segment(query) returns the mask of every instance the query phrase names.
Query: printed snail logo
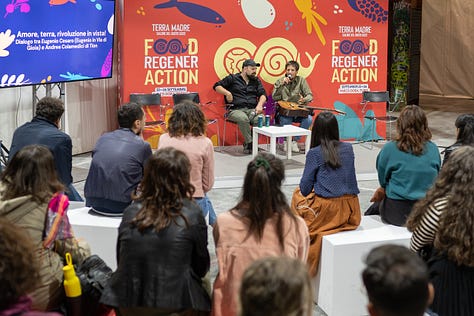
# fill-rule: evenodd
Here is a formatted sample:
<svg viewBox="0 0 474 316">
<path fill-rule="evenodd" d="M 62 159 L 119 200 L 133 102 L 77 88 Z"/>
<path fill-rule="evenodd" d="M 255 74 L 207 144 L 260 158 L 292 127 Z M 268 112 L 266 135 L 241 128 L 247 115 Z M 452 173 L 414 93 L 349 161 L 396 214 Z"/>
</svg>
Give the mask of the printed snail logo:
<svg viewBox="0 0 474 316">
<path fill-rule="evenodd" d="M 184 44 L 178 39 L 172 39 L 168 41 L 164 39 L 159 39 L 157 40 L 156 40 L 153 46 L 154 51 L 158 54 L 162 55 L 168 53 L 175 54 L 181 54 L 187 52 L 188 48 L 188 44 Z"/>
<path fill-rule="evenodd" d="M 240 72 L 244 60 L 251 58 L 260 63 L 261 65 L 258 69 L 260 79 L 272 85 L 276 80 L 282 76 L 285 71 L 284 67 L 287 62 L 291 60 L 296 60 L 301 66 L 298 74 L 304 77 L 310 76 L 320 55 L 319 52 L 313 56 L 308 52 L 304 53 L 310 63 L 306 66 L 301 61 L 301 54 L 293 43 L 285 38 L 277 37 L 268 39 L 259 48 L 249 40 L 241 38 L 233 38 L 223 42 L 216 51 L 214 58 L 214 68 L 218 77 L 222 78 L 228 75 Z"/>
<path fill-rule="evenodd" d="M 369 50 L 369 45 L 365 45 L 363 41 L 361 40 L 349 41 L 351 40 L 344 40 L 340 42 L 339 48 L 340 52 L 347 55 L 352 53 L 357 54 L 363 54 L 368 52 Z"/>
</svg>

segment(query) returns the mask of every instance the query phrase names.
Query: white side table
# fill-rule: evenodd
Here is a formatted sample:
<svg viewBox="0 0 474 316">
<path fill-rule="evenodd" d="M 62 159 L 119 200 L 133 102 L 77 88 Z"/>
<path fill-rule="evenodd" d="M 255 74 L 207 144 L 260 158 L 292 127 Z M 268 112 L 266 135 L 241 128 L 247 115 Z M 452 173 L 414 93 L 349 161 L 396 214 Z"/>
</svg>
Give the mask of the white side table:
<svg viewBox="0 0 474 316">
<path fill-rule="evenodd" d="M 270 138 L 270 153 L 276 155 L 276 141 L 277 137 L 286 137 L 287 143 L 287 159 L 292 159 L 291 141 L 293 136 L 306 136 L 305 147 L 305 155 L 309 151 L 310 145 L 310 140 L 311 130 L 306 129 L 302 128 L 292 125 L 285 125 L 283 126 L 253 127 L 253 136 L 252 157 L 256 156 L 258 152 L 258 134 L 264 135 Z"/>
</svg>

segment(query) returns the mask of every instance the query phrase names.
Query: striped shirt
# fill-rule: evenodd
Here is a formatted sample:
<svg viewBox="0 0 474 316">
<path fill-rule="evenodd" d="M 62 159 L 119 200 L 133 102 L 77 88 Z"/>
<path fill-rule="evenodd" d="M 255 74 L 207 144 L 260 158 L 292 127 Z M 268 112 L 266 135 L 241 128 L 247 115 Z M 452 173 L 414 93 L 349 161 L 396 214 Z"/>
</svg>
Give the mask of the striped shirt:
<svg viewBox="0 0 474 316">
<path fill-rule="evenodd" d="M 411 239 L 410 246 L 411 250 L 418 252 L 422 248 L 427 245 L 432 245 L 434 241 L 435 235 L 439 227 L 439 220 L 448 203 L 448 198 L 440 198 L 428 207 L 428 210 L 424 213 L 420 222 L 413 232 Z"/>
</svg>

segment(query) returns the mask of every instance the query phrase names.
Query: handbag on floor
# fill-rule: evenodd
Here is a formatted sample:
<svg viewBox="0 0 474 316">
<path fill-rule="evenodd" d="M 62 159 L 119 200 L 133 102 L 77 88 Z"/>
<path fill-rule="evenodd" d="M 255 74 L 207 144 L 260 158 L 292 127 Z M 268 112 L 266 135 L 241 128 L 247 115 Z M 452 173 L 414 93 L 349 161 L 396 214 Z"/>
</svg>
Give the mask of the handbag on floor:
<svg viewBox="0 0 474 316">
<path fill-rule="evenodd" d="M 82 291 L 83 302 L 87 302 L 86 306 L 82 306 L 85 315 L 103 316 L 111 314 L 111 308 L 104 305 L 99 302 L 103 291 L 112 274 L 112 269 L 105 263 L 103 259 L 96 255 L 92 255 L 84 260 L 76 269 L 76 274 L 80 280 Z"/>
<path fill-rule="evenodd" d="M 97 255 L 92 255 L 84 260 L 77 268 L 76 273 L 80 280 L 82 289 L 83 295 L 86 295 L 92 299 L 99 301 L 103 291 L 112 273 L 112 269 L 104 262 L 104 260 Z"/>
</svg>

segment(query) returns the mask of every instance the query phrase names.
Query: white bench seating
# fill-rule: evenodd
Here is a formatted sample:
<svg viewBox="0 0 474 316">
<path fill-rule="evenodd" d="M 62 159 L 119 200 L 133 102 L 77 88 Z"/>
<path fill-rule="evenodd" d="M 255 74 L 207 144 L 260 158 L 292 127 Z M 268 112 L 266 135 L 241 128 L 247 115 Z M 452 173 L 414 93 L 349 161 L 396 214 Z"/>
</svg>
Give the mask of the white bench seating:
<svg viewBox="0 0 474 316">
<path fill-rule="evenodd" d="M 76 238 L 81 238 L 87 241 L 90 245 L 92 254 L 98 254 L 114 271 L 116 268 L 116 246 L 118 234 L 118 228 L 122 218 L 120 217 L 104 217 L 92 215 L 88 213 L 89 207 L 74 208 L 72 204 L 68 213 L 69 220 L 72 226 Z"/>
<path fill-rule="evenodd" d="M 357 230 L 337 233 L 323 237 L 322 248 L 319 270 L 314 280 L 315 288 L 315 301 L 324 312 L 331 316 L 356 316 L 368 314 L 366 308 L 367 300 L 360 273 L 364 270 L 364 258 L 372 248 L 384 244 L 400 244 L 408 247 L 410 242 L 411 234 L 405 227 L 399 227 L 382 223 L 379 216 L 363 216 L 361 223 Z"/>
</svg>

